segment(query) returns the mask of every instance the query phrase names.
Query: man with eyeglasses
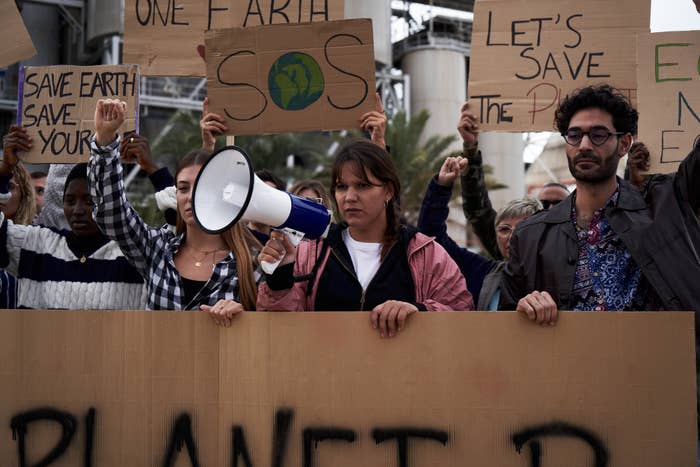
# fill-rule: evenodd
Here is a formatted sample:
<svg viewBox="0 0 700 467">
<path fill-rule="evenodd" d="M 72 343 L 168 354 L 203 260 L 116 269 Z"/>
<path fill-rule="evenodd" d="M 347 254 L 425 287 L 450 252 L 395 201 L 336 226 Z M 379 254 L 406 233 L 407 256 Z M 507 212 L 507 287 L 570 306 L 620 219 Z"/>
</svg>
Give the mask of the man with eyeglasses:
<svg viewBox="0 0 700 467">
<path fill-rule="evenodd" d="M 606 84 L 581 89 L 563 99 L 555 115 L 555 124 L 567 143 L 566 152 L 569 168 L 576 181 L 576 190 L 563 202 L 520 223 L 512 236 L 509 261 L 504 272 L 500 309 L 516 309 L 538 324 L 555 324 L 558 310 L 700 310 L 700 255 L 700 228 L 695 213 L 700 203 L 700 182 L 700 163 L 697 145 L 673 176 L 652 176 L 643 194 L 632 185 L 616 177 L 618 162 L 629 150 L 637 130 L 638 113 L 620 92 Z"/>
</svg>

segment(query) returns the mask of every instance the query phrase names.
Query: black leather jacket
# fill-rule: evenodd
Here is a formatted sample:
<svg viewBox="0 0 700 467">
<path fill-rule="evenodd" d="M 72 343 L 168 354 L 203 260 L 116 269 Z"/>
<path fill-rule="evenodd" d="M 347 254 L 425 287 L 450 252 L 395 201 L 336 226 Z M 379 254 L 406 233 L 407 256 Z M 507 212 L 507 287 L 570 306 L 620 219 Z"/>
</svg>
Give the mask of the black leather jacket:
<svg viewBox="0 0 700 467">
<path fill-rule="evenodd" d="M 696 213 L 700 204 L 700 146 L 696 146 L 680 166 L 677 174 L 653 176 L 642 193 L 625 181 L 620 180 L 620 193 L 617 206 L 606 208 L 605 216 L 628 250 L 657 294 L 664 309 L 680 311 L 691 310 L 700 312 L 700 227 Z M 547 211 L 541 212 L 521 222 L 514 233 L 510 245 L 510 257 L 503 274 L 500 309 L 515 309 L 519 299 L 535 290 L 549 292 L 561 310 L 570 309 L 574 277 L 578 254 L 577 236 L 570 215 L 573 195 Z"/>
</svg>

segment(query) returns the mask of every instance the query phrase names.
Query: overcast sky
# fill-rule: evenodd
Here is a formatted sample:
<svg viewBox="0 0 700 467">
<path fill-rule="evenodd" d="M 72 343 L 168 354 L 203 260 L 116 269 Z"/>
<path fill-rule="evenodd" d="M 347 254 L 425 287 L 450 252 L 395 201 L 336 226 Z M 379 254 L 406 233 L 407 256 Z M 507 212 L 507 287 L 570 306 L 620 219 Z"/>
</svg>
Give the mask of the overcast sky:
<svg viewBox="0 0 700 467">
<path fill-rule="evenodd" d="M 651 0 L 651 21 L 650 28 L 652 32 L 667 31 L 694 30 L 700 30 L 700 14 L 697 12 L 692 0 Z M 410 9 L 412 15 L 417 19 L 428 16 L 430 11 L 430 6 L 413 3 Z M 473 16 L 472 13 L 462 12 L 440 8 L 433 8 L 433 13 L 444 14 L 472 20 Z M 398 9 L 403 9 L 405 2 L 394 0 L 392 6 Z"/>
</svg>

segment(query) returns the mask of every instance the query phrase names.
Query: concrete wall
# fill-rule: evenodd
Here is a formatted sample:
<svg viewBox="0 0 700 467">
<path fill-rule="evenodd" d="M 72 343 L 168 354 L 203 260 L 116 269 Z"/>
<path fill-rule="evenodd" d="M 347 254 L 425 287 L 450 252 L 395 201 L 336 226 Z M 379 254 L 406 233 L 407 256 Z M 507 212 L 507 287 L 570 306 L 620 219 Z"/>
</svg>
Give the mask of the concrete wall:
<svg viewBox="0 0 700 467">
<path fill-rule="evenodd" d="M 410 75 L 411 111 L 414 115 L 425 109 L 429 111 L 431 116 L 423 134 L 424 138 L 434 135 L 457 135 L 457 126 L 461 108 L 466 99 L 466 78 L 465 59 L 462 53 L 444 49 L 433 48 L 429 49 L 418 49 L 407 53 L 402 60 L 402 70 Z M 457 140 L 450 149 L 461 150 L 461 140 Z"/>
<path fill-rule="evenodd" d="M 371 18 L 373 23 L 374 46 L 375 60 L 386 66 L 390 66 L 392 62 L 391 27 L 391 9 L 390 0 L 345 0 L 345 17 L 349 19 L 354 18 Z"/>
</svg>

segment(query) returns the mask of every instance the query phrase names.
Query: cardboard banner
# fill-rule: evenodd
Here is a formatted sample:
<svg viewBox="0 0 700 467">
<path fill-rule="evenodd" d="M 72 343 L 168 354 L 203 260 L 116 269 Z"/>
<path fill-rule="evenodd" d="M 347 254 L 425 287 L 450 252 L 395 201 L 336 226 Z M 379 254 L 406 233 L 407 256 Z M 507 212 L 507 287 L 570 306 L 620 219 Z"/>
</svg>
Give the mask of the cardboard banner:
<svg viewBox="0 0 700 467">
<path fill-rule="evenodd" d="M 628 94 L 634 105 L 636 97 L 636 33 L 649 31 L 650 1 L 620 0 L 613 5 L 607 0 L 593 0 L 582 2 L 575 0 L 476 0 L 468 92 L 472 111 L 480 117 L 482 131 L 552 131 L 553 113 L 559 101 L 574 89 L 595 83 L 608 83 Z M 626 12 L 615 15 L 612 10 Z"/>
<path fill-rule="evenodd" d="M 16 465 L 21 452 L 29 465 L 38 465 L 53 449 L 54 466 L 285 466 L 460 466 L 519 467 L 533 465 L 564 465 L 632 467 L 694 466 L 696 453 L 695 365 L 692 313 L 564 313 L 555 327 L 540 327 L 513 313 L 446 313 L 413 315 L 406 329 L 395 339 L 382 339 L 370 328 L 368 313 L 243 313 L 230 328 L 219 328 L 202 312 L 134 312 L 4 311 L 0 315 L 0 458 L 8 465 Z M 541 463 L 532 463 L 537 452 Z"/>
<path fill-rule="evenodd" d="M 94 131 L 94 114 L 98 99 L 119 98 L 127 103 L 127 119 L 119 131 L 138 130 L 139 94 L 139 71 L 136 65 L 62 66 L 24 67 L 19 74 L 17 124 L 27 128 L 27 133 L 33 140 L 33 149 L 22 156 L 22 161 L 30 163 L 75 163 L 88 161 L 90 154 L 89 139 Z"/>
<path fill-rule="evenodd" d="M 676 171 L 678 166 L 700 139 L 700 58 L 700 30 L 686 32 L 670 32 L 638 35 L 639 126 L 639 140 L 645 143 L 651 154 L 650 173 L 667 173 Z"/>
<path fill-rule="evenodd" d="M 359 119 L 362 114 L 373 109 L 375 84 L 372 26 L 368 18 L 298 25 L 268 26 L 211 31 L 206 34 L 207 72 L 207 88 L 210 110 L 226 117 L 229 135 L 263 134 L 299 131 L 335 130 L 359 127 Z"/>
<path fill-rule="evenodd" d="M 181 76 L 206 76 L 204 33 L 214 29 L 336 20 L 344 18 L 344 0 L 141 0 L 125 0 L 123 62 L 139 64 L 144 75 Z"/>
<path fill-rule="evenodd" d="M 0 16 L 0 45 L 0 68 L 2 68 L 33 56 L 37 53 L 14 0 L 0 0 L 0 9 L 3 13 Z"/>
</svg>

